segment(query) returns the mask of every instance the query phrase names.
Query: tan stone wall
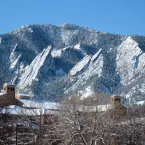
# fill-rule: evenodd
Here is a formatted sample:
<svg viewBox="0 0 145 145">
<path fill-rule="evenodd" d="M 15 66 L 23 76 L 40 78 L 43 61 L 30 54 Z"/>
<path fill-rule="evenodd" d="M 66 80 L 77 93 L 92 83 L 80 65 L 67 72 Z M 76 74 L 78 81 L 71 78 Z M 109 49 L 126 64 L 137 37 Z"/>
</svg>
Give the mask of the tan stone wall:
<svg viewBox="0 0 145 145">
<path fill-rule="evenodd" d="M 8 106 L 13 105 L 22 106 L 22 103 L 18 100 L 15 98 L 15 86 L 11 86 L 5 85 L 4 84 L 2 92 L 5 92 L 5 94 L 1 95 L 0 98 L 0 106 Z"/>
</svg>

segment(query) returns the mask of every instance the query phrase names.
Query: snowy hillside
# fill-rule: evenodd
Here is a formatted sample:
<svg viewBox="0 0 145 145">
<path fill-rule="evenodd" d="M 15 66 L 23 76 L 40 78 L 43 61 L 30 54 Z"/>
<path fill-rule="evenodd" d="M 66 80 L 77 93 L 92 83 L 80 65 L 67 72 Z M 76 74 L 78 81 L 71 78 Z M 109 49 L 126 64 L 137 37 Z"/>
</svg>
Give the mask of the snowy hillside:
<svg viewBox="0 0 145 145">
<path fill-rule="evenodd" d="M 84 96 L 90 95 L 92 92 L 102 91 L 108 94 L 114 94 L 121 95 L 131 101 L 136 101 L 145 100 L 145 85 L 144 81 L 145 75 L 144 76 L 145 68 L 145 37 L 141 36 L 125 36 L 103 33 L 91 29 L 70 24 L 64 24 L 60 26 L 46 25 L 30 25 L 24 26 L 10 33 L 0 35 L 0 77 L 1 83 L 12 81 L 17 84 L 18 90 L 24 93 L 28 93 L 40 99 L 51 100 L 55 100 L 60 97 L 69 95 L 69 94 L 78 92 Z"/>
</svg>

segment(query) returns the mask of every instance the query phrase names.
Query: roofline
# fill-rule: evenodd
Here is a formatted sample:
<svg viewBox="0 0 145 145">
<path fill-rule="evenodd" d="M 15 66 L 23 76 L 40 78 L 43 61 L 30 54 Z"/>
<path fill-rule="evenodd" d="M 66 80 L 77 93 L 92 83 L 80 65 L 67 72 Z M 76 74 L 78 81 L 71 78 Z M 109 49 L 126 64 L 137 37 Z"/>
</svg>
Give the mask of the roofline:
<svg viewBox="0 0 145 145">
<path fill-rule="evenodd" d="M 9 83 L 4 83 L 3 86 L 15 86 L 15 84 Z"/>
</svg>

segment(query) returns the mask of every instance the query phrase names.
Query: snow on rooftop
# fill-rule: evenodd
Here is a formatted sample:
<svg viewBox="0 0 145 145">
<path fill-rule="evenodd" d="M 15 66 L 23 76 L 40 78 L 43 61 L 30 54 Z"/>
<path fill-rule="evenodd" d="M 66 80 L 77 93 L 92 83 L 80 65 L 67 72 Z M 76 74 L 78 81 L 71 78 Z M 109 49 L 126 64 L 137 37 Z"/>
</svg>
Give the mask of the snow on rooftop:
<svg viewBox="0 0 145 145">
<path fill-rule="evenodd" d="M 60 103 L 53 102 L 41 101 L 34 101 L 22 99 L 19 100 L 23 103 L 23 107 L 16 106 L 14 105 L 8 106 L 4 108 L 3 109 L 3 113 L 7 113 L 15 115 L 31 115 L 33 116 L 47 114 L 57 114 L 58 112 L 58 110 L 64 110 L 68 108 L 71 109 L 71 108 L 74 109 L 74 106 L 70 104 L 62 104 L 62 107 Z M 76 109 L 81 112 L 94 112 L 96 111 L 103 112 L 107 111 L 113 107 L 111 104 L 108 104 L 104 105 L 89 106 L 85 105 L 75 105 Z"/>
<path fill-rule="evenodd" d="M 20 100 L 23 104 L 24 102 L 23 107 L 16 106 L 14 105 L 8 106 L 3 109 L 3 113 L 7 113 L 15 115 L 31 115 L 33 116 L 47 114 L 53 114 L 55 113 L 57 109 L 60 104 L 55 102 L 39 101 L 34 101 L 22 99 L 20 99 Z"/>
<path fill-rule="evenodd" d="M 69 104 L 65 104 L 64 109 L 65 110 L 66 108 L 66 111 L 68 107 L 68 111 L 70 109 L 82 112 L 97 112 L 95 111 L 100 112 L 105 112 L 113 108 L 114 107 L 110 104 L 102 105 L 91 106 L 83 105 L 74 105 L 76 106 L 72 105 L 71 107 L 71 104 L 67 105 Z"/>
<path fill-rule="evenodd" d="M 104 112 L 108 110 L 113 108 L 114 107 L 110 104 L 106 104 L 108 105 L 98 105 L 98 111 L 100 111 Z"/>
<path fill-rule="evenodd" d="M 46 114 L 44 115 L 53 114 L 57 114 L 58 112 L 52 109 L 53 110 L 49 109 L 45 109 L 37 108 L 31 109 L 33 108 L 27 108 L 15 107 L 13 108 L 8 108 L 10 109 L 6 108 L 8 109 L 3 109 L 3 113 L 8 113 L 14 115 L 25 115 L 32 116 L 43 115 Z"/>
<path fill-rule="evenodd" d="M 17 114 L 22 115 L 27 115 L 32 116 L 43 115 L 44 113 L 44 109 L 35 109 L 21 108 L 16 108 L 15 110 Z"/>
<path fill-rule="evenodd" d="M 15 86 L 15 84 L 8 82 L 10 83 L 5 83 L 4 86 Z"/>
<path fill-rule="evenodd" d="M 0 92 L 0 96 L 5 95 L 3 94 L 7 94 L 5 93 Z"/>
<path fill-rule="evenodd" d="M 11 114 L 14 115 L 27 115 L 31 116 L 42 115 L 44 114 L 44 109 L 32 109 L 17 107 L 16 106 L 12 108 L 8 108 L 8 107 L 3 109 L 2 112 L 5 113 Z"/>
<path fill-rule="evenodd" d="M 19 100 L 23 103 L 23 107 L 30 107 L 37 108 L 50 109 L 56 109 L 58 107 L 59 103 L 53 102 L 42 101 L 38 101 L 30 100 L 21 99 Z"/>
</svg>

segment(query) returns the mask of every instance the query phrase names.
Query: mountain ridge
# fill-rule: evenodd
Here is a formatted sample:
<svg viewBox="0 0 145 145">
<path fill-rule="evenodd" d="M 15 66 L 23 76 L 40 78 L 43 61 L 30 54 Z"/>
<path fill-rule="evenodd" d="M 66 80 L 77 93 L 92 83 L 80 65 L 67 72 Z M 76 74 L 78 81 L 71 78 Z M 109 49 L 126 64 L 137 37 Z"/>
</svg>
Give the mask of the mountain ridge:
<svg viewBox="0 0 145 145">
<path fill-rule="evenodd" d="M 103 33 L 92 29 L 71 24 L 64 24 L 60 26 L 56 26 L 47 24 L 49 25 L 30 25 L 24 26 L 7 34 L 0 35 L 0 70 L 1 68 L 0 75 L 1 82 L 9 81 L 13 80 L 17 85 L 20 92 L 31 92 L 31 95 L 37 96 L 37 98 L 52 100 L 69 94 L 75 92 L 85 92 L 87 89 L 91 92 L 98 91 L 102 91 L 108 94 L 111 94 L 115 93 L 124 96 L 130 96 L 127 98 L 135 98 L 135 100 L 140 100 L 144 99 L 144 91 L 141 90 L 141 96 L 131 97 L 135 95 L 128 91 L 126 94 L 124 91 L 125 89 L 121 92 L 121 88 L 127 88 L 131 85 L 131 83 L 142 76 L 144 71 L 145 49 L 145 37 L 136 35 L 122 35 L 107 33 Z M 25 87 L 22 87 L 22 81 L 25 82 L 29 77 L 31 81 L 27 84 L 23 83 Z M 35 70 L 33 70 L 34 65 L 38 73 L 34 75 Z M 44 61 L 39 68 L 37 67 L 42 60 Z M 143 85 L 143 90 L 144 90 L 144 84 L 137 83 L 137 85 Z M 47 53 L 47 51 L 51 46 L 51 51 Z M 138 78 L 132 79 L 138 74 Z M 53 89 L 57 86 L 58 90 Z M 133 79 L 133 81 L 129 80 Z"/>
<path fill-rule="evenodd" d="M 81 26 L 74 24 L 69 23 L 65 23 L 60 25 L 46 24 L 32 24 L 24 25 L 13 30 L 8 32 L 2 33 L 0 33 L 0 35 L 5 35 L 6 33 L 6 35 L 11 33 L 17 30 L 25 27 L 27 27 L 31 26 L 29 27 L 34 26 L 51 26 L 58 27 L 62 27 L 66 25 L 69 26 L 67 25 L 72 25 L 80 28 L 87 29 L 93 31 L 95 31 L 99 33 L 103 33 L 116 35 L 125 36 L 135 36 L 139 37 L 137 36 L 141 37 L 145 37 L 144 35 L 134 34 L 123 34 L 108 32 L 104 31 L 102 32 L 93 28 L 89 28 L 88 26 Z"/>
</svg>

